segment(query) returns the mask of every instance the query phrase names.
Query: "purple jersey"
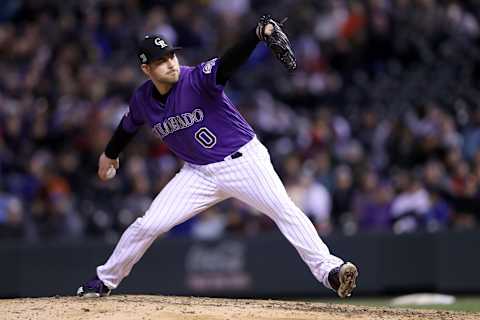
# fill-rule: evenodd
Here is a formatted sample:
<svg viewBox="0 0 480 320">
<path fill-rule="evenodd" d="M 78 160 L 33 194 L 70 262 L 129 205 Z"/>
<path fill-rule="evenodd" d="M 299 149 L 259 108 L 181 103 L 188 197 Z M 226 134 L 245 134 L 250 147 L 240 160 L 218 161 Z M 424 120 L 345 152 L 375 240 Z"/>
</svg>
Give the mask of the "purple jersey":
<svg viewBox="0 0 480 320">
<path fill-rule="evenodd" d="M 214 59 L 194 67 L 181 66 L 179 80 L 171 89 L 165 104 L 153 98 L 152 93 L 154 86 L 152 81 L 148 80 L 135 90 L 129 105 L 129 111 L 124 115 L 123 128 L 131 133 L 144 124 L 148 124 L 156 135 L 179 157 L 188 163 L 203 165 L 221 161 L 227 156 L 235 152 L 253 138 L 254 131 L 237 110 L 233 104 L 225 94 L 222 85 L 216 84 L 216 74 L 218 66 L 218 59 Z"/>
</svg>

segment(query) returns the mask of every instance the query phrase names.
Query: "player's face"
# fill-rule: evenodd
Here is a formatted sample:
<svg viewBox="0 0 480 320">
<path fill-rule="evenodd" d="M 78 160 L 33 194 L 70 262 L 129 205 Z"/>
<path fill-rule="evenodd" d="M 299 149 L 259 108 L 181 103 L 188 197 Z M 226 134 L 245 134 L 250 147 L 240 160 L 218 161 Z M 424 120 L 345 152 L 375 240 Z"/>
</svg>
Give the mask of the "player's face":
<svg viewBox="0 0 480 320">
<path fill-rule="evenodd" d="M 142 65 L 142 68 L 147 75 L 153 80 L 160 82 L 169 84 L 173 84 L 177 82 L 179 78 L 180 73 L 179 62 L 174 52 L 168 54 L 162 58 L 154 61 L 146 65 Z"/>
</svg>

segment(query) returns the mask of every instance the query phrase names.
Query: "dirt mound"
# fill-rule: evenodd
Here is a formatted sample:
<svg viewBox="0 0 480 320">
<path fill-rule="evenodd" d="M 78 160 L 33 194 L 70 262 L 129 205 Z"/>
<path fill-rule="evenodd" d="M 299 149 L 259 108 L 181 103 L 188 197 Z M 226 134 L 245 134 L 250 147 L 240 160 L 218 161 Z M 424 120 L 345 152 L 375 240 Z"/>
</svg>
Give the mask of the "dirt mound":
<svg viewBox="0 0 480 320">
<path fill-rule="evenodd" d="M 385 320 L 396 319 L 434 319 L 439 320 L 478 319 L 480 315 L 445 311 L 425 311 L 401 309 L 377 308 L 317 303 L 270 300 L 224 299 L 189 297 L 127 295 L 129 296 L 115 295 L 110 297 L 101 299 L 90 299 L 71 297 L 34 298 L 0 300 L 1 319 L 11 320 L 16 319 L 53 319 L 72 320 L 113 319 L 118 320 L 129 319 L 159 319 L 166 320 L 189 319 L 193 320 L 220 319 L 243 320 L 270 319 L 342 320 L 365 319 L 381 319 Z"/>
</svg>

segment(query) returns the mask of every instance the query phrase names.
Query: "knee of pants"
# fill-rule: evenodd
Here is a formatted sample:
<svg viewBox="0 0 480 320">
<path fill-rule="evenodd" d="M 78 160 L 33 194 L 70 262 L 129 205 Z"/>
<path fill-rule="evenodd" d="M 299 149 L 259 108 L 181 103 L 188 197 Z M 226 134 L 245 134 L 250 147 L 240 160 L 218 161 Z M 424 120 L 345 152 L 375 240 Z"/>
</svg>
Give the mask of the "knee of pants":
<svg viewBox="0 0 480 320">
<path fill-rule="evenodd" d="M 269 216 L 273 217 L 271 218 L 277 218 L 275 217 L 281 218 L 294 217 L 300 215 L 304 215 L 304 214 L 301 209 L 296 206 L 293 202 L 293 201 L 289 199 L 277 204 L 277 206 L 271 208 Z"/>
<path fill-rule="evenodd" d="M 153 220 L 145 219 L 145 217 L 138 217 L 134 223 L 135 228 L 137 229 L 139 233 L 146 237 L 157 237 L 163 233 L 164 233 L 170 230 L 171 228 L 162 223 L 162 221 L 157 221 Z"/>
</svg>

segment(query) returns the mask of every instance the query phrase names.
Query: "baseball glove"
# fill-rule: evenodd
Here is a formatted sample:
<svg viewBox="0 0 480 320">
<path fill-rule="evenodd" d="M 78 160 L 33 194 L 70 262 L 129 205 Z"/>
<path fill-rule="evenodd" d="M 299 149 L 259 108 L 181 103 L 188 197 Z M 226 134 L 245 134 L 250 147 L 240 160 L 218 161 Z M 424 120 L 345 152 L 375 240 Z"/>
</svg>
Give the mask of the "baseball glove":
<svg viewBox="0 0 480 320">
<path fill-rule="evenodd" d="M 270 15 L 263 15 L 260 19 L 257 26 L 256 31 L 257 35 L 259 39 L 267 43 L 268 47 L 270 48 L 276 57 L 290 72 L 296 70 L 296 59 L 289 40 L 287 36 L 282 29 L 283 25 L 287 19 L 286 18 L 280 22 L 275 21 Z M 265 28 L 268 24 L 272 24 L 273 28 L 271 35 L 265 35 Z"/>
</svg>

